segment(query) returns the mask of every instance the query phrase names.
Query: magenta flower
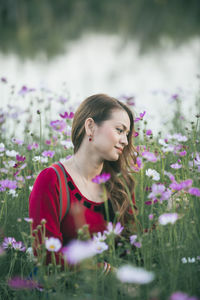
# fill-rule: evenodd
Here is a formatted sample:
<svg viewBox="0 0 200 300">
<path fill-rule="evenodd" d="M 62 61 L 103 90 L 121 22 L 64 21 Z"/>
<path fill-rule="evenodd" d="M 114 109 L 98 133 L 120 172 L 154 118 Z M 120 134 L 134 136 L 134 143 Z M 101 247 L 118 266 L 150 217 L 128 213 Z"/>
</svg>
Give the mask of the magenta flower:
<svg viewBox="0 0 200 300">
<path fill-rule="evenodd" d="M 137 235 L 131 235 L 130 238 L 130 244 L 135 246 L 137 248 L 141 248 L 142 244 L 141 246 L 141 243 L 137 241 Z"/>
<path fill-rule="evenodd" d="M 55 131 L 61 132 L 65 129 L 66 125 L 66 122 L 62 120 L 54 120 L 56 121 L 52 121 L 51 120 L 50 125 Z"/>
<path fill-rule="evenodd" d="M 10 288 L 17 289 L 32 289 L 39 288 L 39 284 L 36 282 L 32 280 L 24 279 L 23 279 L 19 277 L 15 277 L 13 278 L 8 280 L 8 284 Z"/>
<path fill-rule="evenodd" d="M 179 154 L 181 157 L 186 156 L 187 152 L 185 150 L 180 152 L 179 153 Z"/>
<path fill-rule="evenodd" d="M 191 187 L 188 191 L 189 194 L 194 195 L 198 197 L 200 197 L 200 189 L 195 187 Z"/>
<path fill-rule="evenodd" d="M 24 245 L 21 241 L 17 242 L 13 242 L 13 244 L 12 245 L 15 250 L 25 252 L 26 249 Z"/>
<path fill-rule="evenodd" d="M 146 113 L 146 111 L 142 112 L 144 113 L 140 113 L 140 116 L 135 119 L 134 122 L 135 123 L 141 120 L 143 120 L 143 118 Z"/>
<path fill-rule="evenodd" d="M 16 160 L 22 162 L 26 160 L 26 157 L 24 156 L 16 155 Z"/>
<path fill-rule="evenodd" d="M 146 130 L 146 135 L 148 136 L 152 135 L 152 130 L 148 129 L 150 130 Z"/>
<path fill-rule="evenodd" d="M 66 119 L 72 119 L 74 117 L 74 113 L 72 112 L 69 113 L 69 115 L 66 111 L 64 114 L 59 114 L 61 118 Z"/>
<path fill-rule="evenodd" d="M 178 169 L 182 168 L 182 165 L 177 163 L 173 164 L 171 164 L 170 167 L 174 169 Z"/>
<path fill-rule="evenodd" d="M 142 159 L 139 157 L 137 157 L 136 160 L 136 164 L 132 165 L 132 169 L 136 172 L 139 172 L 142 167 L 143 169 Z"/>
<path fill-rule="evenodd" d="M 51 157 L 51 158 L 55 155 L 55 151 L 47 150 L 46 150 L 42 152 L 42 155 L 45 157 Z"/>
<path fill-rule="evenodd" d="M 50 145 L 51 145 L 51 140 L 47 140 L 46 139 L 45 144 Z"/>
<path fill-rule="evenodd" d="M 1 188 L 16 189 L 17 187 L 17 181 L 14 180 L 14 181 L 7 179 L 3 179 L 5 180 L 1 180 L 0 183 Z"/>
<path fill-rule="evenodd" d="M 13 243 L 17 242 L 16 241 L 14 237 L 5 237 L 3 243 L 2 244 L 2 248 L 5 249 L 13 248 Z"/>
<path fill-rule="evenodd" d="M 156 162 L 157 160 L 157 158 L 154 153 L 146 151 L 145 150 L 142 154 L 142 157 L 148 161 L 152 162 Z"/>
<path fill-rule="evenodd" d="M 135 137 L 139 136 L 139 133 L 135 131 L 134 130 L 133 136 Z"/>
<path fill-rule="evenodd" d="M 92 182 L 99 184 L 104 183 L 110 179 L 111 175 L 108 173 L 103 173 L 99 175 L 98 175 L 92 179 Z"/>
</svg>

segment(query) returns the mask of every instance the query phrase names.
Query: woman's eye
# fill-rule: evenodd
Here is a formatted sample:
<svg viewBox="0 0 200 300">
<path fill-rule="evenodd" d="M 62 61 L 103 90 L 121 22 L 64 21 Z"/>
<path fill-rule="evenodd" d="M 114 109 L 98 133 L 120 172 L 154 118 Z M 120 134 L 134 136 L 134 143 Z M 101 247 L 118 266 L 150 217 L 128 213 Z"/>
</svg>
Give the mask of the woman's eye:
<svg viewBox="0 0 200 300">
<path fill-rule="evenodd" d="M 124 132 L 123 131 L 122 129 L 118 128 L 117 127 L 117 131 L 120 133 Z"/>
</svg>

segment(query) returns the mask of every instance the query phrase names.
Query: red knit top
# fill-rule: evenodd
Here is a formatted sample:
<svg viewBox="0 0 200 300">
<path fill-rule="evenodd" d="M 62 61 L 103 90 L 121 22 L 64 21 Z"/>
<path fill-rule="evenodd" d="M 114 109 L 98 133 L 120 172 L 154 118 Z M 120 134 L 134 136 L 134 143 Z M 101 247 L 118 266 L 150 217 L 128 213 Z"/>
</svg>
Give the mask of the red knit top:
<svg viewBox="0 0 200 300">
<path fill-rule="evenodd" d="M 29 200 L 29 217 L 33 219 L 33 223 L 32 228 L 35 229 L 40 224 L 42 219 L 46 219 L 46 237 L 54 237 L 60 239 L 63 246 L 69 241 L 77 237 L 77 230 L 85 224 L 88 224 L 90 234 L 104 231 L 106 227 L 106 215 L 104 202 L 99 203 L 89 200 L 81 193 L 68 172 L 64 168 L 66 173 L 70 196 L 70 209 L 67 215 L 63 219 L 61 224 L 59 220 L 60 209 L 59 194 L 59 183 L 57 175 L 53 168 L 49 167 L 40 172 L 34 184 Z M 110 221 L 114 221 L 115 214 L 110 200 L 108 200 L 109 213 Z M 133 195 L 133 202 L 135 205 L 135 200 Z"/>
</svg>

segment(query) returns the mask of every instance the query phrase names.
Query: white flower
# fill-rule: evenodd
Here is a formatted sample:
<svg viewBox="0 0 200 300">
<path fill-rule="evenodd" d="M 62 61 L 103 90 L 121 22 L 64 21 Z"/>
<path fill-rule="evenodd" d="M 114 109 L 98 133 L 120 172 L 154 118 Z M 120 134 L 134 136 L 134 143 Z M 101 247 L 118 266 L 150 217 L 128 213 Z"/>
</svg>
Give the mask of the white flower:
<svg viewBox="0 0 200 300">
<path fill-rule="evenodd" d="M 14 150 L 9 151 L 11 150 L 7 150 L 6 153 L 7 156 L 12 157 L 16 157 L 16 155 L 20 154 Z"/>
<path fill-rule="evenodd" d="M 105 251 L 106 250 L 108 250 L 108 246 L 105 242 L 97 241 L 93 241 L 93 244 L 96 251 L 96 253 L 101 253 Z"/>
<path fill-rule="evenodd" d="M 26 254 L 28 258 L 29 261 L 32 262 L 33 262 L 35 257 L 34 256 L 34 255 L 32 247 L 28 247 L 26 250 Z"/>
<path fill-rule="evenodd" d="M 158 220 L 159 224 L 164 225 L 165 225 L 169 223 L 174 224 L 178 218 L 178 214 L 176 213 L 165 213 L 161 215 L 160 215 Z"/>
<path fill-rule="evenodd" d="M 6 151 L 5 150 L 5 145 L 2 143 L 0 143 L 0 152 Z"/>
<path fill-rule="evenodd" d="M 29 186 L 29 190 L 32 191 L 33 187 L 34 186 Z"/>
<path fill-rule="evenodd" d="M 12 197 L 18 197 L 18 195 L 14 189 L 9 189 L 8 194 L 12 195 Z"/>
<path fill-rule="evenodd" d="M 4 162 L 3 161 L 4 166 L 8 169 L 14 167 L 16 163 L 14 162 L 16 161 L 11 160 L 10 161 Z"/>
<path fill-rule="evenodd" d="M 155 277 L 153 272 L 147 271 L 145 269 L 131 266 L 132 265 L 124 265 L 117 270 L 116 275 L 118 279 L 122 282 L 131 283 L 142 284 L 146 284 L 152 281 L 154 278 Z"/>
<path fill-rule="evenodd" d="M 52 252 L 56 252 L 60 250 L 62 246 L 62 245 L 59 239 L 57 238 L 52 237 L 48 238 L 45 242 L 45 245 L 46 249 Z"/>
<path fill-rule="evenodd" d="M 158 181 L 160 178 L 160 174 L 155 170 L 150 168 L 146 170 L 146 175 L 156 181 Z"/>
<path fill-rule="evenodd" d="M 48 157 L 35 156 L 35 158 L 34 156 L 32 160 L 35 161 L 33 162 L 40 161 L 42 163 L 47 163 L 48 161 Z"/>
<path fill-rule="evenodd" d="M 186 264 L 187 262 L 187 260 L 184 256 L 181 260 L 183 264 Z"/>
<path fill-rule="evenodd" d="M 188 257 L 188 262 L 191 263 L 195 263 L 195 258 L 193 256 L 192 258 Z"/>
<path fill-rule="evenodd" d="M 169 152 L 173 152 L 174 150 L 174 146 L 172 145 L 167 145 L 167 146 L 162 148 L 162 150 L 164 153 Z"/>
<path fill-rule="evenodd" d="M 107 238 L 104 232 L 103 234 L 100 232 L 96 232 L 98 233 L 93 236 L 93 240 L 96 242 L 102 242 Z"/>
<path fill-rule="evenodd" d="M 124 228 L 123 225 L 122 227 L 120 222 L 117 222 L 115 226 L 111 223 L 113 222 L 109 222 L 106 228 L 107 230 L 104 231 L 104 234 L 108 235 L 111 234 L 120 235 L 120 234 Z"/>
<path fill-rule="evenodd" d="M 85 259 L 92 257 L 97 254 L 97 250 L 95 249 L 94 242 L 90 240 L 88 241 L 72 240 L 67 246 L 62 249 L 63 255 L 67 262 L 71 264 L 76 264 L 80 262 Z"/>
</svg>

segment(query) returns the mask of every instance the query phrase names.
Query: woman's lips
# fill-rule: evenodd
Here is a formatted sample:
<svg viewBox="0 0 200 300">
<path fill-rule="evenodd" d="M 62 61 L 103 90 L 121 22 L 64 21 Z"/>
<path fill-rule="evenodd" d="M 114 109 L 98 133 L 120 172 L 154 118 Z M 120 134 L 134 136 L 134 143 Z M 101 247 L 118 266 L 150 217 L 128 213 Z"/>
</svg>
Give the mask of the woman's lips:
<svg viewBox="0 0 200 300">
<path fill-rule="evenodd" d="M 115 146 L 116 149 L 121 153 L 123 150 L 123 148 L 117 147 Z"/>
</svg>

